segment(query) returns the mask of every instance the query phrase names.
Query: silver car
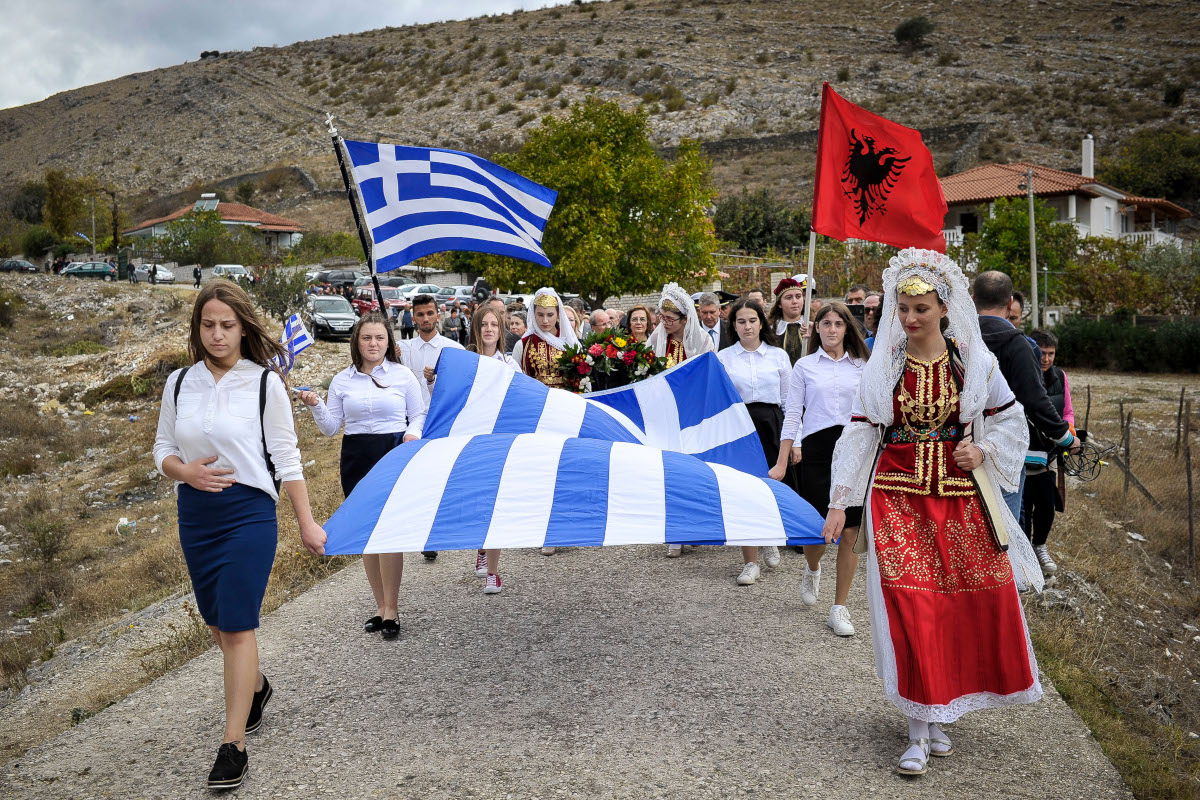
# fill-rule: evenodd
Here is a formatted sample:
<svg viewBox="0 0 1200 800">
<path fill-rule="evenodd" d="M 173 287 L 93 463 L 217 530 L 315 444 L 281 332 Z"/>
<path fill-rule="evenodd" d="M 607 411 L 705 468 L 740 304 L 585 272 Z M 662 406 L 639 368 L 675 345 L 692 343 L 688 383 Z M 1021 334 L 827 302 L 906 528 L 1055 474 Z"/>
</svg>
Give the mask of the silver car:
<svg viewBox="0 0 1200 800">
<path fill-rule="evenodd" d="M 175 283 L 175 275 L 169 270 L 161 265 L 157 265 L 156 279 L 156 283 Z M 143 264 L 135 267 L 133 274 L 135 282 L 149 281 L 151 264 Z"/>
</svg>

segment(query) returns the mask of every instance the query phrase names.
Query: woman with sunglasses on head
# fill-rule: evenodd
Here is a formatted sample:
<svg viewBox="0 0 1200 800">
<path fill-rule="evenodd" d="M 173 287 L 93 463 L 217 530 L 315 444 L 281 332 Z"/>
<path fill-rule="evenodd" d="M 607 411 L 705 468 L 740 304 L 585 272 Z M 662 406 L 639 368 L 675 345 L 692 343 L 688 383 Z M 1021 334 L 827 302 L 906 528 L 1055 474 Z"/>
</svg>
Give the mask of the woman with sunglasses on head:
<svg viewBox="0 0 1200 800">
<path fill-rule="evenodd" d="M 771 478 L 782 479 L 789 465 L 803 464 L 800 476 L 800 493 L 824 518 L 828 513 L 833 450 L 844 427 L 850 420 L 851 404 L 858 390 L 862 371 L 869 354 L 848 308 L 840 302 L 830 302 L 817 312 L 808 355 L 798 360 L 791 371 L 781 440 L 770 474 Z M 855 632 L 846 606 L 849 590 L 859 561 L 854 549 L 862 513 L 861 507 L 846 510 L 845 530 L 838 545 L 835 597 L 826 625 L 840 636 L 851 636 Z M 817 603 L 821 576 L 820 560 L 826 545 L 807 545 L 803 549 L 807 564 L 801 586 L 801 601 L 809 608 Z"/>
<path fill-rule="evenodd" d="M 332 437 L 345 428 L 341 444 L 340 473 L 343 495 L 347 497 L 378 461 L 402 443 L 420 438 L 426 412 L 421 388 L 413 372 L 399 364 L 392 327 L 381 313 L 373 311 L 360 318 L 352 330 L 350 339 L 351 365 L 333 377 L 329 387 L 327 403 L 311 390 L 299 391 L 298 398 L 309 408 L 320 433 Z M 403 553 L 364 554 L 363 561 L 377 612 L 363 624 L 366 633 L 380 632 L 382 640 L 393 640 L 399 635 L 398 600 L 403 571 Z"/>
<path fill-rule="evenodd" d="M 768 327 L 765 313 L 758 303 L 743 299 L 733 306 L 730 315 L 738 341 L 716 354 L 746 406 L 759 437 L 768 463 L 774 462 L 778 453 L 791 368 L 787 355 L 781 348 L 774 346 L 774 336 Z M 741 547 L 744 565 L 736 580 L 738 585 L 753 585 L 761 573 L 757 562 L 759 547 Z M 772 569 L 781 563 L 778 546 L 768 546 L 764 549 L 764 562 Z"/>
</svg>

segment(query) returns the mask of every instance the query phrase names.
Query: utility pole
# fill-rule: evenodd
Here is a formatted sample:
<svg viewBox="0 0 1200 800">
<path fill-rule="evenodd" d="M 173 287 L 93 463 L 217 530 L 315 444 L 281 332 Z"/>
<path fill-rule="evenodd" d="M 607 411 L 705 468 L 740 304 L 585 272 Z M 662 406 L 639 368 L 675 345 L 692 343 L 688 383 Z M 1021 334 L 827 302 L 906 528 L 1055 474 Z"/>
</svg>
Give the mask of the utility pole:
<svg viewBox="0 0 1200 800">
<path fill-rule="evenodd" d="M 1033 173 L 1032 164 L 1027 168 L 1026 181 L 1028 204 L 1030 251 L 1031 291 L 1031 318 L 1035 327 L 1040 327 L 1042 323 L 1039 312 L 1037 261 L 1034 200 Z"/>
<path fill-rule="evenodd" d="M 95 197 L 94 194 L 90 197 L 91 213 L 91 232 L 92 234 L 90 243 L 92 247 L 91 260 L 95 262 L 96 256 L 96 247 L 95 243 L 96 239 L 95 220 Z"/>
</svg>

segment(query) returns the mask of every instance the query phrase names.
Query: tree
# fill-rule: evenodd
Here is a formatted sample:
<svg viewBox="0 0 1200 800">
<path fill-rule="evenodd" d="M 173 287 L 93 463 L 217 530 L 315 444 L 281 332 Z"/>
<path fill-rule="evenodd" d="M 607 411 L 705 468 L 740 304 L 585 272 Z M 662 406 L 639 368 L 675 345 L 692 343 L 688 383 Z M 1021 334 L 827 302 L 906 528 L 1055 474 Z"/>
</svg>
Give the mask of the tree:
<svg viewBox="0 0 1200 800">
<path fill-rule="evenodd" d="M 317 229 L 306 232 L 300 242 L 288 252 L 284 262 L 290 265 L 313 264 L 329 258 L 352 258 L 362 262 L 366 260 L 362 246 L 357 234 L 342 232 L 330 232 Z"/>
<path fill-rule="evenodd" d="M 74 234 L 77 227 L 77 222 L 85 214 L 85 195 L 83 182 L 61 170 L 47 169 L 44 175 L 44 181 L 46 196 L 42 214 L 45 223 L 61 240 Z"/>
<path fill-rule="evenodd" d="M 785 253 L 807 242 L 810 220 L 805 209 L 787 204 L 772 197 L 768 189 L 764 188 L 752 193 L 744 188 L 740 194 L 728 196 L 717 201 L 714 222 L 717 238 L 733 243 L 740 248 L 752 253 L 762 253 L 770 249 Z"/>
<path fill-rule="evenodd" d="M 165 234 L 159 238 L 156 249 L 163 254 L 164 259 L 181 264 L 195 263 L 207 268 L 217 264 L 222 239 L 226 236 L 225 227 L 221 222 L 219 213 L 215 211 L 192 211 L 182 217 L 167 224 Z"/>
<path fill-rule="evenodd" d="M 20 221 L 34 225 L 41 224 L 43 220 L 42 211 L 46 201 L 46 185 L 40 182 L 27 182 L 21 188 L 10 204 L 10 210 L 13 217 Z"/>
<path fill-rule="evenodd" d="M 1139 130 L 1123 143 L 1114 158 L 1101 160 L 1098 176 L 1099 180 L 1135 195 L 1168 198 L 1195 211 L 1200 210 L 1200 134 L 1180 127 Z"/>
<path fill-rule="evenodd" d="M 1155 300 L 1157 294 L 1152 278 L 1146 271 L 1134 268 L 1143 248 L 1139 244 L 1126 240 L 1112 239 L 1105 237 L 1086 237 L 1081 241 L 1078 252 L 1066 266 L 1062 291 L 1066 299 L 1077 302 L 1082 313 L 1101 314 L 1120 312 L 1137 313 Z"/>
<path fill-rule="evenodd" d="M 287 268 L 275 264 L 256 267 L 252 271 L 256 281 L 249 287 L 256 303 L 267 313 L 282 322 L 301 309 L 304 304 L 304 292 L 307 285 L 307 279 L 303 270 Z"/>
<path fill-rule="evenodd" d="M 1150 313 L 1193 315 L 1200 313 L 1200 246 L 1190 243 L 1180 247 L 1165 243 L 1142 249 L 1133 260 L 1133 269 L 1144 274 L 1151 280 L 1153 294 L 1150 305 Z"/>
<path fill-rule="evenodd" d="M 244 181 L 237 186 L 235 193 L 235 198 L 237 202 L 244 204 L 249 205 L 254 196 L 256 190 L 254 184 L 249 181 Z"/>
<path fill-rule="evenodd" d="M 544 231 L 543 247 L 554 267 L 549 270 L 526 261 L 474 254 L 455 254 L 457 269 L 484 273 L 496 287 L 516 287 L 522 279 L 529 288 L 552 284 L 561 291 L 576 291 L 595 306 L 611 295 L 658 290 L 666 281 L 702 279 L 712 274 L 715 239 L 712 225 L 705 212 L 714 199 L 710 165 L 694 142 L 682 143 L 672 164 L 659 157 L 649 139 L 646 113 L 639 110 L 624 112 L 616 103 L 590 98 L 574 105 L 566 118 L 546 117 L 517 153 L 496 157 L 502 165 L 559 192 L 556 204 Z"/>
<path fill-rule="evenodd" d="M 995 201 L 991 214 L 984 217 L 979 234 L 968 234 L 963 248 L 951 256 L 977 262 L 978 271 L 999 270 L 1009 275 L 1017 289 L 1027 293 L 1030 284 L 1030 260 L 1028 203 L 1026 198 L 1001 198 Z M 1062 273 L 1073 259 L 1079 248 L 1079 236 L 1073 224 L 1057 221 L 1057 211 L 1035 198 L 1035 222 L 1039 273 L 1044 267 L 1052 273 Z"/>
<path fill-rule="evenodd" d="M 900 23 L 894 30 L 894 37 L 899 44 L 910 50 L 920 48 L 925 46 L 924 38 L 932 33 L 937 26 L 925 16 L 916 16 L 908 19 Z"/>
<path fill-rule="evenodd" d="M 59 238 L 53 232 L 43 225 L 35 225 L 26 232 L 22 242 L 22 251 L 28 259 L 39 259 L 59 243 Z"/>
</svg>

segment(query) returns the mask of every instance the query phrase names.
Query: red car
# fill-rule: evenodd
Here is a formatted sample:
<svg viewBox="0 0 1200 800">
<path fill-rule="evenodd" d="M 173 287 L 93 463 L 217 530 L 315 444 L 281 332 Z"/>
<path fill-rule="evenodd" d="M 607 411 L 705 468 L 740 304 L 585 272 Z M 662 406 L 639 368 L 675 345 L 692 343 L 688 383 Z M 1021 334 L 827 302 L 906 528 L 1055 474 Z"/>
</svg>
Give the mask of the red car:
<svg viewBox="0 0 1200 800">
<path fill-rule="evenodd" d="M 355 290 L 351 303 L 356 313 L 360 316 L 369 312 L 378 310 L 379 306 L 373 287 L 366 285 Z M 381 287 L 384 300 L 388 307 L 389 314 L 395 317 L 404 302 L 396 287 Z"/>
</svg>

